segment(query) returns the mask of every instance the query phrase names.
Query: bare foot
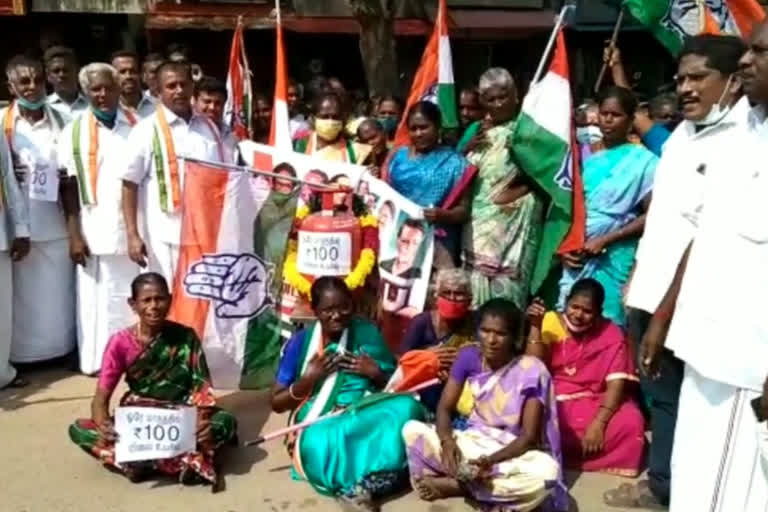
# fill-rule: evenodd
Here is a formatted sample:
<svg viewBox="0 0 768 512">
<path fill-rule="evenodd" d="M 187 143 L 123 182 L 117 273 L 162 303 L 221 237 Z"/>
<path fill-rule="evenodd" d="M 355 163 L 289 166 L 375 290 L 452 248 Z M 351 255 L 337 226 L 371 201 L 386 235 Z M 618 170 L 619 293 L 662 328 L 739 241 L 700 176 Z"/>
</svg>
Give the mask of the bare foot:
<svg viewBox="0 0 768 512">
<path fill-rule="evenodd" d="M 427 477 L 413 482 L 414 488 L 421 499 L 425 501 L 433 501 L 453 497 L 461 497 L 464 493 L 457 480 L 446 477 Z"/>
</svg>

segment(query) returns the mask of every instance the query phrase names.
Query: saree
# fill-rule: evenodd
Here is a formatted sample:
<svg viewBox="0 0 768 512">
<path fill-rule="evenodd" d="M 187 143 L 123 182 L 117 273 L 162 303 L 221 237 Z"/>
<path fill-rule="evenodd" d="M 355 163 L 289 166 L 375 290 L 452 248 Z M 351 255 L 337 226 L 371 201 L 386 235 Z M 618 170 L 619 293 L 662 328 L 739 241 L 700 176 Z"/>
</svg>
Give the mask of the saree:
<svg viewBox="0 0 768 512">
<path fill-rule="evenodd" d="M 611 321 L 602 319 L 583 341 L 576 341 L 566 334 L 548 333 L 543 338 L 559 337 L 559 341 L 550 344 L 551 352 L 550 370 L 553 376 L 564 458 L 566 467 L 586 471 L 597 471 L 632 477 L 638 475 L 643 461 L 645 441 L 643 416 L 637 404 L 628 396 L 619 406 L 605 427 L 603 451 L 584 458 L 581 442 L 590 424 L 597 414 L 610 381 L 621 379 L 632 382 L 638 382 L 637 373 L 631 351 L 622 330 Z M 625 389 L 625 396 L 631 391 Z"/>
<path fill-rule="evenodd" d="M 637 219 L 641 203 L 651 193 L 658 157 L 641 146 L 628 143 L 620 146 L 595 153 L 583 162 L 583 180 L 586 210 L 586 239 L 590 239 L 610 233 Z M 583 278 L 593 278 L 601 283 L 605 291 L 604 316 L 621 326 L 625 325 L 622 290 L 630 275 L 639 238 L 620 240 L 606 247 L 603 253 L 587 260 L 581 269 L 563 268 L 557 309 L 564 310 L 565 300 L 573 284 Z"/>
<path fill-rule="evenodd" d="M 125 373 L 125 380 L 129 389 L 120 400 L 120 406 L 144 406 L 148 407 L 193 406 L 197 408 L 198 426 L 210 425 L 210 435 L 203 440 L 198 439 L 197 450 L 173 458 L 149 461 L 155 470 L 161 473 L 182 476 L 188 471 L 192 471 L 208 482 L 215 483 L 217 476 L 214 463 L 216 449 L 236 436 L 237 424 L 233 415 L 215 406 L 215 399 L 211 389 L 208 368 L 199 338 L 191 328 L 171 322 L 167 322 L 160 334 L 141 351 L 128 367 Z M 121 466 L 115 462 L 115 443 L 102 441 L 97 425 L 90 419 L 79 419 L 69 427 L 69 435 L 73 442 L 108 466 L 121 470 Z M 116 333 L 110 341 L 110 347 L 121 341 L 139 344 L 130 328 Z M 109 349 L 105 354 L 105 360 L 111 356 Z"/>
<path fill-rule="evenodd" d="M 293 459 L 293 476 L 297 479 L 305 479 L 321 494 L 333 496 L 343 495 L 352 496 L 367 492 L 374 496 L 382 496 L 394 491 L 404 480 L 407 464 L 400 433 L 404 424 L 411 419 L 423 419 L 425 412 L 421 404 L 410 395 L 377 393 L 374 383 L 366 377 L 338 370 L 319 383 L 305 402 L 296 410 L 290 422 L 299 423 L 342 409 L 347 412 L 308 427 L 289 443 L 289 452 Z M 395 361 L 375 325 L 362 318 L 355 318 L 338 341 L 326 344 L 322 339 L 319 324 L 296 333 L 286 346 L 281 362 L 277 380 L 282 385 L 287 386 L 298 380 L 307 368 L 309 360 L 317 353 L 335 354 L 344 352 L 356 355 L 366 354 L 375 360 L 383 372 L 389 374 L 394 371 Z"/>
<path fill-rule="evenodd" d="M 543 363 L 531 356 L 518 357 L 503 367 L 494 371 L 484 368 L 479 347 L 465 347 L 459 354 L 452 370 L 452 377 L 464 385 L 465 391 L 472 394 L 472 409 L 464 431 L 454 430 L 454 437 L 463 457 L 462 462 L 489 455 L 510 444 L 521 433 L 523 407 L 528 399 L 540 400 L 543 405 L 542 430 L 537 448 L 528 451 L 521 456 L 493 465 L 489 477 L 464 483 L 468 492 L 482 509 L 504 511 L 531 511 L 541 506 L 548 510 L 567 510 L 568 502 L 560 464 L 560 442 L 555 401 L 549 373 Z M 441 459 L 441 444 L 434 426 L 411 420 L 403 429 L 411 479 L 415 483 L 425 478 L 446 476 Z"/>
<path fill-rule="evenodd" d="M 486 135 L 488 143 L 468 155 L 468 160 L 479 169 L 473 185 L 470 221 L 465 224 L 462 240 L 462 259 L 470 274 L 473 296 L 473 309 L 494 298 L 504 298 L 512 301 L 523 311 L 528 303 L 530 281 L 535 264 L 543 225 L 544 203 L 535 193 L 529 193 L 508 205 L 496 205 L 493 200 L 515 180 L 521 173 L 513 158 L 509 142 L 516 124 L 514 120 L 489 130 Z"/>
</svg>

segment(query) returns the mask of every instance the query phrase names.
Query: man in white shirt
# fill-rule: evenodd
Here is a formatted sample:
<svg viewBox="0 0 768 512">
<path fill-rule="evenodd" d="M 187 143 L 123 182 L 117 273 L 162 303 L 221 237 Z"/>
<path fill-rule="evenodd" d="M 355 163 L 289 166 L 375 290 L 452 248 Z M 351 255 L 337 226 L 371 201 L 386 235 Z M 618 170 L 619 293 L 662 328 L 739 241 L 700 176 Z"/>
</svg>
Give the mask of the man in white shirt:
<svg viewBox="0 0 768 512">
<path fill-rule="evenodd" d="M 154 115 L 139 122 L 134 128 L 128 140 L 127 165 L 122 175 L 123 185 L 122 191 L 123 209 L 127 232 L 128 252 L 131 259 L 141 266 L 160 273 L 172 284 L 175 275 L 181 234 L 181 216 L 184 170 L 184 156 L 222 163 L 225 159 L 224 147 L 217 136 L 217 128 L 209 119 L 194 112 L 191 103 L 193 85 L 189 64 L 166 62 L 157 71 L 161 101 Z M 139 211 L 144 221 L 140 229 L 138 219 Z"/>
<path fill-rule="evenodd" d="M 124 50 L 112 54 L 111 63 L 118 73 L 119 78 L 120 96 L 119 103 L 125 117 L 133 126 L 140 120 L 150 116 L 155 112 L 156 102 L 151 95 L 144 93 L 141 88 L 139 58 L 135 52 Z"/>
<path fill-rule="evenodd" d="M 75 346 L 74 303 L 74 269 L 69 256 L 69 245 L 64 216 L 59 204 L 59 174 L 56 153 L 56 144 L 64 124 L 62 115 L 46 104 L 42 64 L 23 56 L 16 56 L 7 64 L 6 73 L 10 88 L 15 97 L 11 105 L 0 112 L 6 140 L 10 146 L 14 170 L 29 210 L 30 220 L 30 252 L 24 259 L 13 263 L 13 334 L 10 360 L 14 362 L 34 362 L 56 358 L 69 354 Z"/>
<path fill-rule="evenodd" d="M 77 326 L 80 368 L 83 373 L 91 375 L 100 370 L 102 358 L 108 339 L 113 333 L 130 325 L 134 318 L 128 302 L 131 282 L 141 270 L 127 255 L 125 226 L 121 206 L 121 172 L 123 168 L 127 141 L 132 125 L 118 105 L 120 91 L 117 70 L 106 63 L 91 63 L 80 70 L 79 77 L 80 86 L 89 98 L 90 108 L 65 127 L 58 142 L 58 162 L 66 169 L 68 177 L 62 190 L 70 242 L 70 254 L 77 267 Z"/>
<path fill-rule="evenodd" d="M 768 507 L 768 481 L 761 472 L 758 451 L 758 421 L 749 403 L 760 396 L 768 369 L 768 317 L 765 313 L 765 292 L 768 286 L 768 174 L 765 167 L 766 127 L 765 109 L 768 105 L 768 25 L 762 24 L 754 29 L 748 50 L 740 62 L 744 91 L 754 106 L 744 121 L 723 135 L 705 156 L 707 164 L 700 208 L 682 205 L 684 216 L 696 218 L 698 225 L 692 242 L 680 262 L 673 281 L 653 317 L 643 342 L 645 363 L 653 368 L 663 347 L 667 326 L 666 346 L 686 363 L 681 389 L 671 466 L 672 482 L 670 510 L 676 512 L 705 510 L 750 512 L 763 511 Z"/>
<path fill-rule="evenodd" d="M 159 87 L 157 77 L 157 71 L 159 67 L 165 60 L 162 54 L 158 53 L 151 53 L 146 56 L 142 65 L 142 81 L 146 88 L 145 93 L 153 99 L 157 101 L 159 98 Z"/>
<path fill-rule="evenodd" d="M 227 99 L 227 92 L 226 85 L 221 81 L 213 77 L 207 76 L 203 76 L 194 86 L 194 103 L 196 111 L 210 119 L 219 130 L 219 136 L 225 149 L 225 163 L 235 163 L 235 152 L 238 141 L 229 127 L 223 121 L 223 115 L 224 109 Z"/>
<path fill-rule="evenodd" d="M 741 95 L 739 82 L 733 78 L 738 71 L 738 60 L 747 48 L 738 37 L 705 35 L 691 38 L 681 51 L 676 79 L 684 120 L 667 141 L 657 168 L 652 197 L 643 235 L 637 251 L 635 267 L 626 299 L 628 308 L 627 327 L 630 339 L 637 344 L 643 339 L 651 317 L 657 308 L 673 279 L 678 263 L 694 236 L 697 224 L 697 215 L 685 213 L 701 211 L 703 186 L 707 171 L 708 156 L 714 147 L 720 152 L 719 141 L 746 118 L 747 102 L 734 106 Z M 670 464 L 680 388 L 683 377 L 683 363 L 666 349 L 661 355 L 657 375 L 652 378 L 641 372 L 641 384 L 644 395 L 650 399 L 652 442 L 650 447 L 648 481 L 639 483 L 635 488 L 638 499 L 642 495 L 668 506 L 670 493 Z"/>
<path fill-rule="evenodd" d="M 21 387 L 27 384 L 9 362 L 11 348 L 13 317 L 13 294 L 12 261 L 19 261 L 26 256 L 29 250 L 29 214 L 26 202 L 14 174 L 10 151 L 5 137 L 0 137 L 0 389 L 8 387 Z"/>
<path fill-rule="evenodd" d="M 68 121 L 88 107 L 87 99 L 81 94 L 77 82 L 78 65 L 76 57 L 72 49 L 61 46 L 53 46 L 44 53 L 44 60 L 48 81 L 55 91 L 47 97 L 50 106 L 62 113 Z"/>
</svg>

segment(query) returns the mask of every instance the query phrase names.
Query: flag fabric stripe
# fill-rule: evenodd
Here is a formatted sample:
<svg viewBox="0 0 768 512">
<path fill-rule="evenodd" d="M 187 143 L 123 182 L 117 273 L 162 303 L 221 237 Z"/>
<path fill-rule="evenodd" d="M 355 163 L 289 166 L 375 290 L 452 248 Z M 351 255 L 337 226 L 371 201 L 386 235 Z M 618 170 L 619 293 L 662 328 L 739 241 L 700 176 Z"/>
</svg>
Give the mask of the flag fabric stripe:
<svg viewBox="0 0 768 512">
<path fill-rule="evenodd" d="M 242 20 L 238 20 L 232 42 L 229 59 L 229 66 L 226 85 L 228 93 L 227 101 L 225 107 L 225 119 L 235 136 L 241 139 L 248 139 L 251 125 L 251 97 L 252 93 L 250 72 L 245 49 Z"/>
<path fill-rule="evenodd" d="M 764 9 L 756 2 L 752 0 L 726 0 L 726 4 L 742 36 L 746 38 L 751 34 L 754 24 L 765 19 L 766 13 Z"/>
<path fill-rule="evenodd" d="M 532 122 L 548 132 L 545 136 L 555 137 L 560 140 L 552 143 L 560 144 L 567 151 L 568 143 L 571 133 L 571 119 L 562 115 L 563 111 L 569 111 L 571 106 L 570 91 L 570 85 L 567 79 L 556 73 L 548 72 L 540 82 L 531 88 L 523 103 L 522 114 L 529 116 Z"/>
<path fill-rule="evenodd" d="M 269 142 L 271 146 L 281 149 L 288 150 L 292 150 L 289 121 L 289 114 L 287 104 L 287 69 L 284 46 L 283 33 L 281 22 L 278 21 L 276 28 L 276 73 L 274 99 L 272 121 Z"/>
</svg>

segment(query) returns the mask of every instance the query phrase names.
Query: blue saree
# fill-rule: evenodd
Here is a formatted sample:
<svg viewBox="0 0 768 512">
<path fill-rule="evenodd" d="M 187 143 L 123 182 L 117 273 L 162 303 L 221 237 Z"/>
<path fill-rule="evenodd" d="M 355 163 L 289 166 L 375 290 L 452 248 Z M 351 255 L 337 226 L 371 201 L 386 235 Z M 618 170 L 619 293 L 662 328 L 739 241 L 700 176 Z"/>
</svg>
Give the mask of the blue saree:
<svg viewBox="0 0 768 512">
<path fill-rule="evenodd" d="M 636 219 L 640 213 L 640 205 L 652 189 L 658 158 L 642 146 L 627 143 L 617 147 L 595 153 L 584 161 L 582 170 L 586 208 L 586 236 L 588 240 L 614 231 Z M 620 326 L 624 326 L 624 313 L 622 301 L 622 289 L 630 275 L 638 242 L 638 238 L 622 240 L 608 246 L 603 254 L 586 260 L 583 269 L 564 268 L 561 280 L 558 307 L 561 311 L 565 304 L 565 298 L 575 282 L 583 278 L 593 278 L 600 282 L 605 290 L 604 316 Z"/>
</svg>

